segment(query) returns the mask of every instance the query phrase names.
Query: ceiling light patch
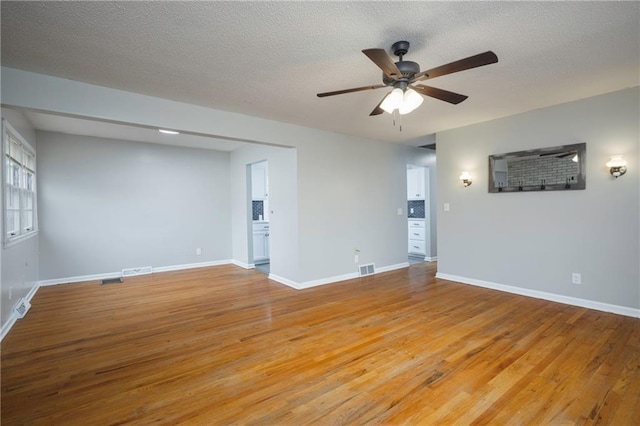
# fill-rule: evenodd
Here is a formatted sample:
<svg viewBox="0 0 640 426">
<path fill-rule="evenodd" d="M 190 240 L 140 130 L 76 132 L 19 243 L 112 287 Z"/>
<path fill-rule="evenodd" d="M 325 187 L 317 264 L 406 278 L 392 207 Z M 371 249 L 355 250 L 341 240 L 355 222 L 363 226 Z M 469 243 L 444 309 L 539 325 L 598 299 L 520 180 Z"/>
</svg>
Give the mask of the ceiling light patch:
<svg viewBox="0 0 640 426">
<path fill-rule="evenodd" d="M 180 132 L 171 130 L 163 129 L 158 129 L 159 131 L 160 132 L 164 134 L 176 135 L 179 134 L 179 133 Z"/>
</svg>

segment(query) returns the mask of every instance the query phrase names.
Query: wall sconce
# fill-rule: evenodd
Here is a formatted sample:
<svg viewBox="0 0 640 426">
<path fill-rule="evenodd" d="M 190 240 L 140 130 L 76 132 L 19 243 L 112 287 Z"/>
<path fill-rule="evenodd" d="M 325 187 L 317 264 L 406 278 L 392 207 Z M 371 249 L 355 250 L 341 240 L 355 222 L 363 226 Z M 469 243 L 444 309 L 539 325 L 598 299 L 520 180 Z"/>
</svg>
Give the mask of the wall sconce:
<svg viewBox="0 0 640 426">
<path fill-rule="evenodd" d="M 613 155 L 610 159 L 605 165 L 610 168 L 610 173 L 616 178 L 626 173 L 627 169 L 627 163 L 622 157 L 622 155 Z"/>
<path fill-rule="evenodd" d="M 467 187 L 471 185 L 472 184 L 472 180 L 470 175 L 468 172 L 464 171 L 460 176 L 459 178 L 463 183 L 464 187 Z"/>
</svg>

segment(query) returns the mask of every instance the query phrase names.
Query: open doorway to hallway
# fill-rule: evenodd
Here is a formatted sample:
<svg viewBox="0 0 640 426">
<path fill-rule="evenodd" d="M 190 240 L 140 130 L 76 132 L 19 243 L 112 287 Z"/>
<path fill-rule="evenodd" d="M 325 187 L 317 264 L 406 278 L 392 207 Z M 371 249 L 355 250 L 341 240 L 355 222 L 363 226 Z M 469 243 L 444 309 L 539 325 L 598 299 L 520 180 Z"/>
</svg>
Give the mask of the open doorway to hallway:
<svg viewBox="0 0 640 426">
<path fill-rule="evenodd" d="M 251 202 L 251 224 L 250 235 L 252 235 L 252 246 L 250 249 L 255 269 L 268 275 L 270 271 L 270 255 L 269 242 L 270 238 L 269 207 L 269 186 L 268 161 L 261 161 L 250 165 L 250 178 L 248 182 L 250 186 Z"/>
<path fill-rule="evenodd" d="M 406 172 L 407 174 L 407 212 L 408 224 L 408 262 L 411 264 L 425 261 L 430 247 L 430 234 L 429 211 L 430 200 L 429 181 L 429 168 L 418 165 L 408 164 Z"/>
</svg>

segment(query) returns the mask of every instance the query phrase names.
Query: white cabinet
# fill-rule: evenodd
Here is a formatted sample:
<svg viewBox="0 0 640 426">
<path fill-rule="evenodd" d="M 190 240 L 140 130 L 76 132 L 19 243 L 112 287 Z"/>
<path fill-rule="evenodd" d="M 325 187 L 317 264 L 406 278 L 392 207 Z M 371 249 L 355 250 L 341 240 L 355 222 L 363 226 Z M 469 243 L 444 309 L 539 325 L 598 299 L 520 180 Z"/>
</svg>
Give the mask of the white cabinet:
<svg viewBox="0 0 640 426">
<path fill-rule="evenodd" d="M 267 263 L 269 262 L 269 223 L 259 222 L 261 223 L 253 223 L 253 260 L 254 264 Z"/>
<path fill-rule="evenodd" d="M 424 256 L 426 255 L 426 235 L 425 220 L 408 220 L 408 250 L 409 254 L 419 255 Z"/>
<path fill-rule="evenodd" d="M 252 200 L 266 200 L 268 197 L 268 166 L 267 162 L 262 162 L 260 163 L 256 163 L 251 166 L 251 178 Z"/>
<path fill-rule="evenodd" d="M 425 199 L 425 167 L 415 167 L 407 169 L 407 196 L 408 200 Z"/>
</svg>

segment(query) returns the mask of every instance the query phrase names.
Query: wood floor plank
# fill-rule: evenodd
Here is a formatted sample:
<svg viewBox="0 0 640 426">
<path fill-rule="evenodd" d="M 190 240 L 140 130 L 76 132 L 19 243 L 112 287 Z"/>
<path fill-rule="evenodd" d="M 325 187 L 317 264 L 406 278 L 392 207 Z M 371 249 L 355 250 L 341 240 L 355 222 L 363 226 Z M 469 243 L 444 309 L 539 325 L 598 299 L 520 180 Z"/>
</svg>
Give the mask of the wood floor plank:
<svg viewBox="0 0 640 426">
<path fill-rule="evenodd" d="M 44 287 L 37 292 L 28 315 L 17 322 L 1 344 L 1 420 L 3 425 L 229 424 L 292 425 L 315 424 L 598 424 L 631 425 L 640 423 L 640 320 L 436 279 L 434 263 L 421 263 L 399 270 L 300 291 L 275 283 L 259 272 L 228 265 L 126 278 L 125 283 L 102 286 L 92 282 Z"/>
</svg>

